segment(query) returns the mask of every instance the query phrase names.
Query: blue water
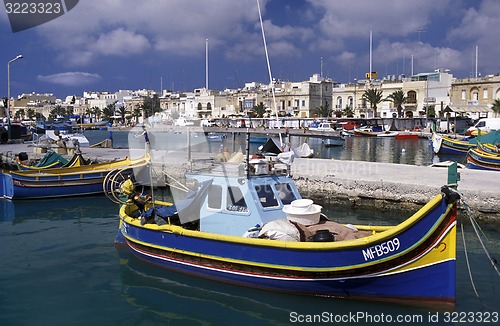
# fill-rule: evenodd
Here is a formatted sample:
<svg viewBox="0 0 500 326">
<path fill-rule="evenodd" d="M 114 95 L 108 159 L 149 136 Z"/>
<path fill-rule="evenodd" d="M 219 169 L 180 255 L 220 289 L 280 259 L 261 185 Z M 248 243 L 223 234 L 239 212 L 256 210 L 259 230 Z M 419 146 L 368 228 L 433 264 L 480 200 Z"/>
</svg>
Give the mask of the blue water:
<svg viewBox="0 0 500 326">
<path fill-rule="evenodd" d="M 306 297 L 267 292 L 228 285 L 165 271 L 132 259 L 122 260 L 113 243 L 118 227 L 118 207 L 102 196 L 59 200 L 25 201 L 12 202 L 0 200 L 0 240 L 1 246 L 0 257 L 2 264 L 0 271 L 0 325 L 258 325 L 290 325 L 297 316 L 327 313 L 337 316 L 362 313 L 378 316 L 382 313 L 386 315 L 419 316 L 425 320 L 437 312 L 432 307 L 420 308 L 388 303 L 326 298 Z M 458 233 L 457 312 L 500 312 L 499 278 L 484 254 L 470 226 L 465 221 L 467 248 L 472 268 L 473 279 L 480 298 L 475 297 L 467 271 L 460 231 Z M 375 212 L 371 210 L 325 207 L 326 213 L 341 222 L 368 223 L 376 221 L 393 224 L 402 220 L 406 213 L 397 211 Z M 500 257 L 500 229 L 484 225 L 485 234 L 492 240 L 486 243 L 494 256 Z M 370 324 L 365 319 L 349 325 Z"/>
<path fill-rule="evenodd" d="M 382 315 L 394 319 L 400 316 L 415 321 L 395 324 L 444 325 L 445 317 L 457 317 L 431 307 L 415 307 L 392 303 L 295 296 L 244 288 L 196 278 L 162 270 L 131 258 L 125 259 L 113 244 L 118 228 L 118 206 L 102 196 L 57 200 L 27 201 L 0 201 L 0 325 L 241 325 L 293 325 L 318 315 L 327 324 L 363 325 L 388 323 L 379 322 Z M 500 277 L 491 265 L 465 216 L 461 216 L 459 224 L 464 223 L 467 249 L 473 279 L 479 298 L 475 294 L 469 277 L 460 227 L 457 236 L 457 298 L 456 313 L 472 312 L 484 317 L 500 312 Z M 367 209 L 325 206 L 324 212 L 340 223 L 381 224 L 396 224 L 405 219 L 411 212 L 401 211 L 395 208 L 380 212 Z M 500 225 L 482 224 L 488 250 L 496 259 L 500 259 Z M 127 137 L 116 135 L 114 140 L 126 143 Z M 430 318 L 439 317 L 439 323 L 429 323 Z M 342 317 L 346 323 L 337 322 Z"/>
<path fill-rule="evenodd" d="M 414 139 L 404 139 L 398 140 L 392 137 L 347 137 L 344 146 L 324 147 L 322 137 L 303 137 L 293 136 L 289 139 L 283 136 L 283 142 L 290 143 L 291 147 L 295 148 L 306 142 L 315 152 L 314 156 L 318 158 L 361 161 L 404 164 L 424 166 L 443 161 L 452 160 L 466 165 L 466 155 L 434 155 L 429 140 L 424 138 Z M 175 134 L 171 132 L 166 133 L 156 132 L 151 132 L 152 145 L 166 150 L 171 149 L 176 149 L 186 146 L 187 133 Z M 245 141 L 246 137 L 245 132 L 235 136 L 234 144 L 232 134 L 228 133 L 223 142 L 205 142 L 203 150 L 217 153 L 221 144 L 230 150 L 246 149 Z M 143 145 L 142 138 L 129 136 L 129 132 L 123 131 L 114 131 L 112 135 L 114 148 L 123 148 L 136 147 L 140 149 Z M 86 130 L 85 133 L 91 145 L 109 137 L 110 133 L 104 130 Z M 206 139 L 202 133 L 192 133 L 193 142 Z M 251 153 L 255 153 L 261 144 L 251 143 Z M 278 143 L 280 138 L 275 137 Z M 132 132 L 138 135 L 140 132 Z"/>
</svg>

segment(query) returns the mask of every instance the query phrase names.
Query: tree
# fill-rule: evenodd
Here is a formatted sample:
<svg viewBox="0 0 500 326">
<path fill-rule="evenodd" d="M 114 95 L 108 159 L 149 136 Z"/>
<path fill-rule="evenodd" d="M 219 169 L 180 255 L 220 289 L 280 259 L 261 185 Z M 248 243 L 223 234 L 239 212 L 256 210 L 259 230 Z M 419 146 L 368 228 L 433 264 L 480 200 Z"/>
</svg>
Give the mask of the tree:
<svg viewBox="0 0 500 326">
<path fill-rule="evenodd" d="M 33 108 L 29 108 L 27 111 L 27 116 L 29 120 L 34 120 L 34 119 L 36 115 L 36 113 L 34 109 Z"/>
<path fill-rule="evenodd" d="M 352 109 L 349 105 L 346 105 L 345 109 L 342 112 L 342 114 L 349 118 L 350 118 L 354 117 L 354 113 Z"/>
<path fill-rule="evenodd" d="M 50 112 L 49 115 L 49 119 L 54 119 L 58 117 L 56 116 L 66 116 L 67 113 L 65 108 L 60 105 L 56 105 Z"/>
<path fill-rule="evenodd" d="M 396 91 L 395 91 L 386 98 L 385 101 L 389 101 L 392 102 L 397 109 L 397 116 L 401 118 L 402 116 L 403 109 L 403 105 L 408 101 L 408 97 L 406 97 L 404 92 L 402 90 L 398 90 Z"/>
<path fill-rule="evenodd" d="M 377 105 L 382 102 L 382 91 L 378 90 L 375 88 L 370 88 L 372 89 L 368 89 L 363 93 L 362 98 L 369 102 L 374 112 L 374 117 L 378 117 L 377 110 Z"/>
<path fill-rule="evenodd" d="M 115 106 L 116 102 L 107 105 L 102 111 L 103 118 L 106 120 L 110 120 L 115 114 Z"/>
<path fill-rule="evenodd" d="M 117 109 L 117 110 L 120 116 L 121 116 L 122 122 L 124 125 L 125 123 L 125 119 L 127 114 L 130 114 L 130 112 L 126 110 L 127 109 L 123 106 Z"/>
<path fill-rule="evenodd" d="M 139 107 L 135 106 L 132 113 L 132 117 L 136 118 L 135 119 L 136 124 L 140 123 L 139 122 L 139 117 L 143 116 L 142 115 L 142 109 Z"/>
<path fill-rule="evenodd" d="M 254 106 L 253 109 L 254 114 L 256 118 L 263 118 L 266 111 L 266 109 L 263 103 L 264 102 L 260 102 L 259 104 Z"/>
<path fill-rule="evenodd" d="M 332 111 L 329 107 L 329 105 L 327 101 L 326 104 L 321 106 L 320 107 L 316 109 L 316 113 L 317 113 L 319 117 L 330 117 L 332 112 Z"/>
<path fill-rule="evenodd" d="M 496 115 L 500 114 L 500 99 L 496 99 L 493 104 L 492 107 L 493 112 L 494 110 L 495 115 Z"/>
</svg>

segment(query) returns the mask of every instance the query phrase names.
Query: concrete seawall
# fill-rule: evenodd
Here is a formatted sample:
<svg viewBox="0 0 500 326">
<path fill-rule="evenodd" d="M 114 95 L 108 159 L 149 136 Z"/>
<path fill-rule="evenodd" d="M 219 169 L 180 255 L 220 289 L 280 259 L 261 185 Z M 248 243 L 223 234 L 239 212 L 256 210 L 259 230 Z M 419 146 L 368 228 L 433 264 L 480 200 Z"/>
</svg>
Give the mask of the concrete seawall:
<svg viewBox="0 0 500 326">
<path fill-rule="evenodd" d="M 295 159 L 292 168 L 292 175 L 304 198 L 312 198 L 317 202 L 337 203 L 345 205 L 375 207 L 383 209 L 396 206 L 401 207 L 406 206 L 413 208 L 424 204 L 435 195 L 440 192 L 440 188 L 447 183 L 448 173 L 446 167 L 434 167 L 372 162 L 319 159 Z M 500 176 L 498 172 L 463 169 L 459 169 L 461 179 L 458 183 L 458 190 L 463 196 L 464 201 L 483 219 L 488 219 L 500 221 Z M 189 167 L 186 153 L 168 154 L 152 151 L 155 161 L 163 162 L 160 168 L 177 179 L 181 179 Z M 143 150 L 137 150 L 101 148 L 82 148 L 83 155 L 99 161 L 108 161 L 120 159 L 126 156 L 138 157 L 142 155 Z M 21 152 L 27 152 L 30 158 L 34 157 L 33 148 L 26 144 L 6 144 L 0 146 L 0 156 L 4 160 Z M 197 159 L 209 157 L 192 157 Z"/>
<path fill-rule="evenodd" d="M 296 159 L 292 167 L 292 173 L 297 185 L 305 197 L 314 198 L 320 201 L 335 202 L 339 201 L 361 206 L 368 204 L 384 207 L 390 202 L 422 205 L 439 192 L 441 187 L 447 184 L 448 172 L 446 167 L 415 166 L 411 165 L 369 162 L 332 160 L 312 159 Z M 483 218 L 500 219 L 500 186 L 498 173 L 494 171 L 484 171 L 465 169 L 459 169 L 460 177 L 458 184 L 458 190 L 462 195 L 464 201 Z"/>
</svg>

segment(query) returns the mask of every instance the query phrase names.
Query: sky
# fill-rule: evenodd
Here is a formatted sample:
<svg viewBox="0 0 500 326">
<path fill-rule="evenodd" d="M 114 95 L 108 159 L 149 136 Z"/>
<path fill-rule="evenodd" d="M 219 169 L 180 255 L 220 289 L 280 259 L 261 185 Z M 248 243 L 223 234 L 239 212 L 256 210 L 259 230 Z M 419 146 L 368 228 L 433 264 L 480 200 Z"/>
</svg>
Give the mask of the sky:
<svg viewBox="0 0 500 326">
<path fill-rule="evenodd" d="M 11 64 L 11 96 L 25 93 L 52 93 L 61 98 L 73 95 L 82 96 L 84 91 L 109 91 L 141 89 L 187 91 L 205 87 L 206 45 L 208 39 L 209 89 L 241 88 L 248 82 L 270 83 L 256 0 L 80 0 L 76 6 L 61 16 L 41 25 L 13 33 L 5 9 L 0 12 L 0 67 L 0 98 L 7 95 L 7 62 L 20 54 L 25 57 Z M 457 79 L 500 73 L 500 41 L 500 1 L 494 0 L 259 0 L 273 79 L 288 81 L 304 81 L 314 74 L 321 74 L 343 84 L 364 78 L 370 67 L 370 30 L 372 34 L 372 68 L 381 76 L 427 72 L 448 68 Z"/>
</svg>

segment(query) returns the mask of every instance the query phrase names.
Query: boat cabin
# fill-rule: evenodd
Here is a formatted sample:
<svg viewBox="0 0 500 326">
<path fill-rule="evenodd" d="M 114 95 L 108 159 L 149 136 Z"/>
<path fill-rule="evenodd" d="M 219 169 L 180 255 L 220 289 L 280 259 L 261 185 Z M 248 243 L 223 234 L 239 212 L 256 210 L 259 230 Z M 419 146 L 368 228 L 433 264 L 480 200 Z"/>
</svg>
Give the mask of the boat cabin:
<svg viewBox="0 0 500 326">
<path fill-rule="evenodd" d="M 234 176 L 214 173 L 210 174 L 192 174 L 188 176 L 202 183 L 208 183 L 206 194 L 201 204 L 199 219 L 199 225 L 200 231 L 228 235 L 241 236 L 249 229 L 257 225 L 261 225 L 274 220 L 287 218 L 283 210 L 284 206 L 301 197 L 292 179 L 283 173 L 283 169 L 276 169 L 274 165 L 264 160 L 252 160 L 250 164 L 251 172 L 248 177 L 239 175 Z M 186 222 L 189 217 L 180 215 L 181 222 Z"/>
</svg>

